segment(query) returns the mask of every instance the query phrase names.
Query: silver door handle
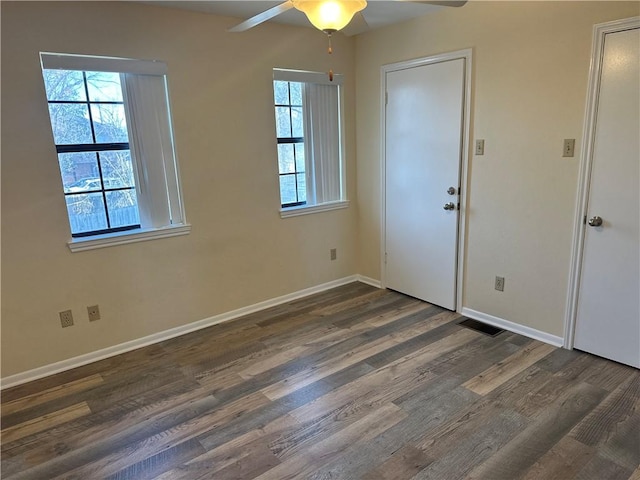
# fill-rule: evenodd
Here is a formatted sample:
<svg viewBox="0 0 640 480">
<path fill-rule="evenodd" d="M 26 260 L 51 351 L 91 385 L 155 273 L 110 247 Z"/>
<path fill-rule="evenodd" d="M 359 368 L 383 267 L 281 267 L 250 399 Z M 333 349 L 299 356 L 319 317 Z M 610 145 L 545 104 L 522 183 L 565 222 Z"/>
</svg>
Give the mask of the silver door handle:
<svg viewBox="0 0 640 480">
<path fill-rule="evenodd" d="M 449 187 L 447 190 L 447 193 L 450 195 L 455 195 L 457 193 L 457 189 L 453 187 Z"/>
<path fill-rule="evenodd" d="M 598 216 L 595 216 L 588 220 L 588 222 L 589 226 L 593 227 L 597 227 L 602 226 L 603 222 L 603 220 L 602 218 Z"/>
<path fill-rule="evenodd" d="M 455 207 L 454 203 L 450 202 L 449 202 L 445 204 L 443 208 L 448 211 L 455 210 L 456 207 Z"/>
</svg>

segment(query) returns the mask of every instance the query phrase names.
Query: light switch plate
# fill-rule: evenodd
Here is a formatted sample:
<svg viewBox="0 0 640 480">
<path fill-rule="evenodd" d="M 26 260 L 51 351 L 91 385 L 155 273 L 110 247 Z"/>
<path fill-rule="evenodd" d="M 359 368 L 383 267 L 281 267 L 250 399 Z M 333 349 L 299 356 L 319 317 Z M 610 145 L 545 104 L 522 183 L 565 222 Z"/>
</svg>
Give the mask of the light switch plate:
<svg viewBox="0 0 640 480">
<path fill-rule="evenodd" d="M 477 139 L 475 143 L 475 155 L 484 155 L 484 139 Z"/>
</svg>

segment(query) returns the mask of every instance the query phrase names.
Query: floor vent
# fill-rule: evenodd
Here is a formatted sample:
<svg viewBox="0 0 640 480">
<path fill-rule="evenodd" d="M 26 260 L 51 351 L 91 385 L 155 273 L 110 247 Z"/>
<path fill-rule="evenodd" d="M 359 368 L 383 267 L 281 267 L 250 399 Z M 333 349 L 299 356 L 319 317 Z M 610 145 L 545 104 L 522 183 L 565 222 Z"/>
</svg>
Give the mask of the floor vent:
<svg viewBox="0 0 640 480">
<path fill-rule="evenodd" d="M 474 330 L 492 337 L 494 337 L 501 333 L 505 331 L 505 330 L 486 324 L 476 320 L 470 319 L 466 319 L 458 323 L 462 326 Z"/>
</svg>

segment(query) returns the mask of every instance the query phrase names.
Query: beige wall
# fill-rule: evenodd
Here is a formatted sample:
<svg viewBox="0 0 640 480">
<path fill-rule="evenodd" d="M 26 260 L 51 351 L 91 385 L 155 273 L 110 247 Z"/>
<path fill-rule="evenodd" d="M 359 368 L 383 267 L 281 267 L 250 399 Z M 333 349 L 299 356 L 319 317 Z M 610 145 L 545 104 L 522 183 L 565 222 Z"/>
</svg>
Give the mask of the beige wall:
<svg viewBox="0 0 640 480">
<path fill-rule="evenodd" d="M 468 194 L 464 297 L 465 307 L 562 337 L 566 301 L 581 139 L 590 59 L 592 25 L 639 14 L 638 2 L 470 2 L 462 8 L 444 10 L 403 24 L 372 32 L 357 38 L 357 124 L 360 273 L 375 278 L 380 276 L 380 97 L 380 67 L 385 64 L 467 48 L 473 48 L 473 88 L 470 139 L 485 139 L 485 156 L 470 158 Z M 563 138 L 576 138 L 576 157 L 562 158 Z M 505 290 L 502 294 L 492 289 L 495 275 L 505 276 Z"/>
<path fill-rule="evenodd" d="M 128 341 L 356 273 L 356 208 L 285 219 L 280 218 L 271 73 L 273 67 L 322 71 L 330 68 L 346 74 L 346 104 L 348 196 L 355 198 L 355 147 L 354 40 L 336 36 L 331 60 L 326 54 L 326 37 L 316 30 L 268 24 L 242 34 L 225 33 L 238 20 L 139 4 L 83 2 L 62 3 L 2 2 L 2 377 Z M 39 51 L 91 54 L 165 60 L 168 65 L 176 143 L 181 172 L 187 217 L 193 227 L 191 235 L 71 254 L 66 244 L 69 233 L 39 62 Z M 62 330 L 57 312 L 72 308 L 76 325 Z M 88 323 L 85 306 L 99 303 L 103 320 Z M 329 248 L 338 248 L 338 261 L 329 261 Z"/>
<path fill-rule="evenodd" d="M 354 273 L 380 278 L 380 228 L 379 75 L 383 64 L 471 47 L 474 53 L 471 138 L 485 138 L 486 155 L 470 159 L 464 306 L 556 335 L 562 335 L 578 167 L 593 24 L 639 14 L 638 2 L 475 2 L 361 36 L 355 40 L 336 35 L 332 59 L 325 54 L 326 39 L 315 30 L 269 24 L 237 36 L 225 32 L 234 19 L 137 4 L 85 2 L 62 3 L 2 2 L 2 377 L 149 335 Z M 39 51 L 79 53 L 165 60 L 169 66 L 174 125 L 188 220 L 194 225 L 191 235 L 71 254 L 66 245 L 69 235 L 38 58 Z M 330 67 L 346 74 L 346 108 L 349 209 L 283 220 L 279 218 L 271 85 L 271 67 L 326 70 Z M 576 138 L 577 151 L 574 159 L 561 158 L 562 138 Z M 62 330 L 56 313 L 73 308 L 76 326 Z M 99 303 L 103 319 L 89 324 L 84 307 Z M 493 291 L 494 275 L 506 276 L 505 293 Z M 338 247 L 338 260 L 330 263 L 328 249 Z"/>
</svg>

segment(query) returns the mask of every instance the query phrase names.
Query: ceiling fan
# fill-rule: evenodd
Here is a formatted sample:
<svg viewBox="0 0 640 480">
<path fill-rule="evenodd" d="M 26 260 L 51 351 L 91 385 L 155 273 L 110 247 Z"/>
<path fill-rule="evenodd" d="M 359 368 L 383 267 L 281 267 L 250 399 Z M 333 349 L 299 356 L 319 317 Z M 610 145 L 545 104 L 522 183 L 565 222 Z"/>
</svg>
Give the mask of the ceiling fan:
<svg viewBox="0 0 640 480">
<path fill-rule="evenodd" d="M 356 29 L 358 33 L 368 30 L 368 25 L 361 12 L 367 5 L 367 0 L 287 0 L 242 22 L 229 30 L 231 32 L 243 32 L 271 19 L 293 8 L 303 11 L 313 26 L 327 34 L 329 41 L 328 53 L 332 54 L 331 38 L 332 34 L 343 29 L 351 22 L 357 24 Z M 394 0 L 398 2 L 413 3 L 458 7 L 465 4 L 467 0 L 436 0 L 428 1 L 406 0 Z M 333 69 L 328 71 L 329 81 L 333 81 Z"/>
<path fill-rule="evenodd" d="M 355 33 L 361 33 L 368 30 L 368 25 L 361 12 L 367 5 L 367 0 L 287 0 L 258 14 L 229 29 L 230 32 L 243 32 L 269 20 L 294 8 L 305 13 L 310 22 L 318 29 L 329 35 L 341 30 L 349 24 L 356 24 Z M 434 0 L 430 1 L 408 0 L 392 0 L 397 2 L 426 4 L 440 6 L 457 7 L 467 4 L 466 0 Z"/>
</svg>

